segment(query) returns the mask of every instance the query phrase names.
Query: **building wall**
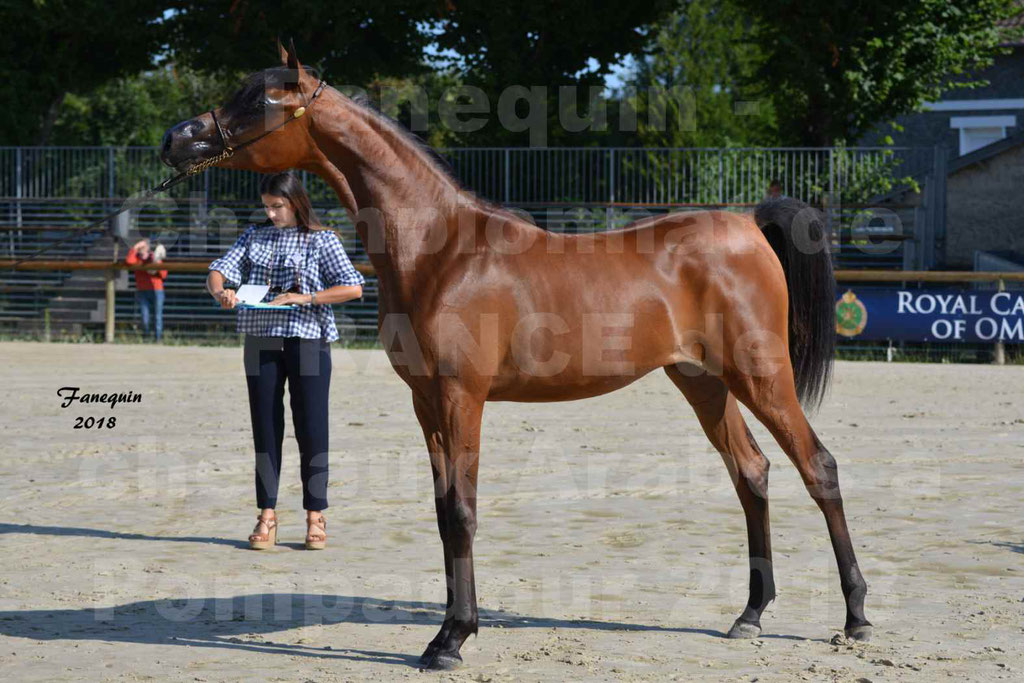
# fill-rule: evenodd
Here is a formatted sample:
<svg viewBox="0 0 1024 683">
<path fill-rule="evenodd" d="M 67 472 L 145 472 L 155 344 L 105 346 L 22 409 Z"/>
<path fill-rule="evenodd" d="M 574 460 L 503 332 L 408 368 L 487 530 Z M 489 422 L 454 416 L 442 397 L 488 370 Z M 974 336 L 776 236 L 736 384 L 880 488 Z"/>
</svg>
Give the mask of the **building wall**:
<svg viewBox="0 0 1024 683">
<path fill-rule="evenodd" d="M 971 165 L 950 174 L 947 179 L 947 234 L 943 262 L 945 267 L 972 269 L 975 250 L 1011 250 L 1024 253 L 1024 204 L 1021 200 L 1021 194 L 1024 189 L 1024 146 L 1018 145 L 1003 153 Z"/>
<path fill-rule="evenodd" d="M 1024 108 L 988 109 L 990 108 L 958 111 L 926 111 L 897 117 L 897 121 L 905 130 L 897 132 L 885 124 L 862 140 L 862 144 L 875 145 L 880 144 L 885 135 L 891 135 L 896 146 L 924 147 L 941 146 L 946 149 L 949 160 L 959 156 L 959 130 L 950 127 L 952 117 L 1016 115 L 1017 125 L 1006 129 L 1007 138 L 1024 129 Z M 1004 99 L 1024 99 L 1024 47 L 1017 47 L 1012 54 L 998 57 L 994 65 L 979 75 L 991 82 L 988 86 L 974 89 L 958 89 L 947 92 L 942 98 L 942 102 L 973 100 Z"/>
</svg>

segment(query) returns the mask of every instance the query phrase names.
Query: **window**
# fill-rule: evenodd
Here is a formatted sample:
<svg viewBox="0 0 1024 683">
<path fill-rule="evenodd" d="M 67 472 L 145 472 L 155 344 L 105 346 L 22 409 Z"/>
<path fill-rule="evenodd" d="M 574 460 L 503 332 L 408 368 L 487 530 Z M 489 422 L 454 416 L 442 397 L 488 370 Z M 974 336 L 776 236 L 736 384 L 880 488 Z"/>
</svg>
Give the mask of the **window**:
<svg viewBox="0 0 1024 683">
<path fill-rule="evenodd" d="M 1016 126 L 1016 117 L 1012 115 L 1006 116 L 990 116 L 950 117 L 950 128 L 959 129 L 959 154 L 964 155 L 1002 139 L 1006 137 L 1006 129 Z"/>
</svg>

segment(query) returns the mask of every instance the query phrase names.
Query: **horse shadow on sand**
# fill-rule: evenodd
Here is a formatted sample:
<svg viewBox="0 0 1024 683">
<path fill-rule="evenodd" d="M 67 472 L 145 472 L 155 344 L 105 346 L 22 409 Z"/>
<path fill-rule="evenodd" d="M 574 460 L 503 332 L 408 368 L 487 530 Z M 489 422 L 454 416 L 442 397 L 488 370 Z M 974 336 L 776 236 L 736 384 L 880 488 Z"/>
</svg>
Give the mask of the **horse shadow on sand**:
<svg viewBox="0 0 1024 683">
<path fill-rule="evenodd" d="M 977 540 L 979 541 L 969 541 L 969 543 L 980 545 L 989 545 L 1000 548 L 1006 549 L 1015 553 L 1024 554 L 1024 542 L 1020 543 L 1006 542 L 1008 541 Z"/>
<path fill-rule="evenodd" d="M 217 648 L 332 659 L 379 662 L 414 667 L 418 665 L 418 654 L 354 649 L 338 646 L 313 647 L 270 637 L 302 626 L 343 624 L 440 626 L 446 608 L 440 603 L 304 593 L 259 593 L 229 597 L 196 597 L 138 601 L 109 607 L 27 610 L 0 610 L 0 635 L 43 641 L 99 640 L 109 642 Z M 717 630 L 582 619 L 536 617 L 480 608 L 480 628 L 546 628 L 685 633 L 725 639 L 726 633 Z M 218 538 L 153 536 L 74 527 L 53 527 L 0 523 L 0 534 L 10 533 L 207 543 L 247 548 L 247 543 Z M 759 637 L 807 641 L 801 636 L 764 634 Z"/>
<path fill-rule="evenodd" d="M 272 637 L 292 629 L 310 625 L 359 624 L 389 626 L 406 625 L 439 626 L 444 617 L 444 605 L 437 603 L 302 593 L 265 593 L 229 597 L 189 598 L 136 601 L 112 607 L 0 611 L 0 635 L 44 641 L 100 640 L 106 642 L 206 647 L 357 661 L 372 661 L 417 667 L 418 654 L 350 649 L 342 645 L 313 647 Z M 530 617 L 506 612 L 480 609 L 480 628 L 552 628 L 689 633 L 724 638 L 726 634 L 715 630 L 635 624 L 595 620 Z M 766 636 L 761 636 L 804 640 L 795 636 Z"/>
</svg>

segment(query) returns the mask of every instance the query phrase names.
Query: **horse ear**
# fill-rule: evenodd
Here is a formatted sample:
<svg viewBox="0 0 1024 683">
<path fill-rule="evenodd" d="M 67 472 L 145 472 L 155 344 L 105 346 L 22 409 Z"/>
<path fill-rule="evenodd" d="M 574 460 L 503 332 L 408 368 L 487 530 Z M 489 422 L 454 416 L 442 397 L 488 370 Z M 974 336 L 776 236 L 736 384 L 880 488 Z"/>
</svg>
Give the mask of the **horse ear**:
<svg viewBox="0 0 1024 683">
<path fill-rule="evenodd" d="M 288 57 L 287 64 L 288 68 L 296 71 L 296 74 L 301 74 L 301 65 L 297 57 L 297 53 L 295 48 L 293 39 L 290 37 L 289 42 Z"/>
<path fill-rule="evenodd" d="M 282 65 L 288 65 L 290 56 L 287 50 L 283 45 L 280 39 L 280 35 L 277 38 L 277 45 Z"/>
</svg>

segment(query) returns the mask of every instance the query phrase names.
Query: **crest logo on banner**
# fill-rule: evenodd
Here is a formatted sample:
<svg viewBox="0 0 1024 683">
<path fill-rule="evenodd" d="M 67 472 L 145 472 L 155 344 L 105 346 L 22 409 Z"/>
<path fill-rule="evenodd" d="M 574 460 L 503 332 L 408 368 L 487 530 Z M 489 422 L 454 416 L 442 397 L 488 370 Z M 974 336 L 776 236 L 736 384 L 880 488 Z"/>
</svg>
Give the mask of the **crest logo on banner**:
<svg viewBox="0 0 1024 683">
<path fill-rule="evenodd" d="M 853 337 L 859 335 L 864 329 L 867 323 L 868 315 L 867 309 L 851 290 L 847 290 L 836 304 L 836 332 L 840 335 L 847 337 Z"/>
</svg>

